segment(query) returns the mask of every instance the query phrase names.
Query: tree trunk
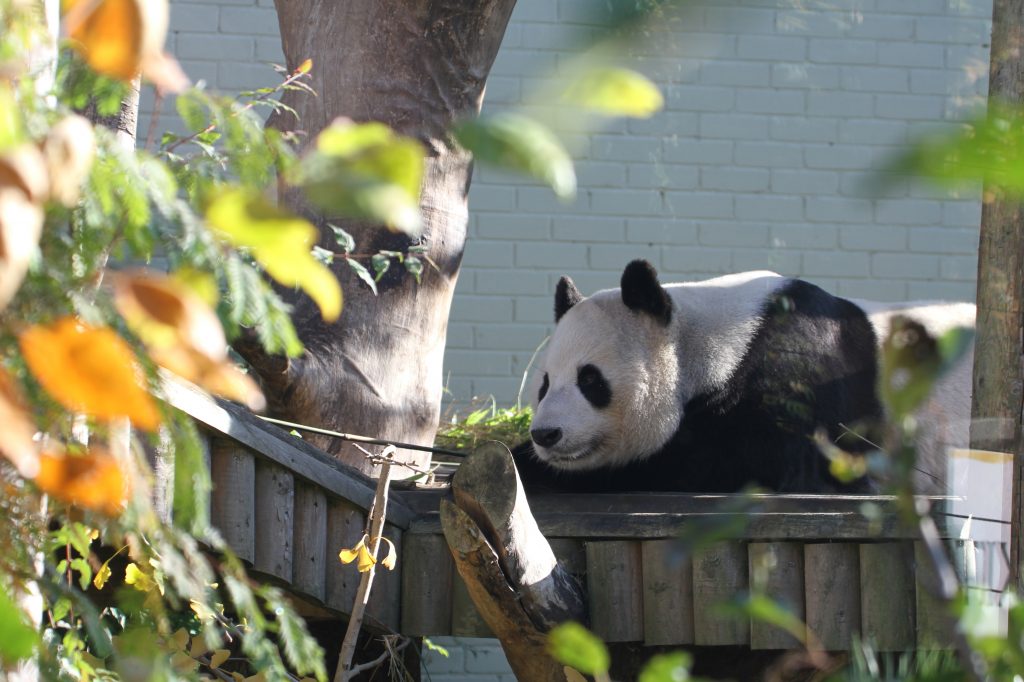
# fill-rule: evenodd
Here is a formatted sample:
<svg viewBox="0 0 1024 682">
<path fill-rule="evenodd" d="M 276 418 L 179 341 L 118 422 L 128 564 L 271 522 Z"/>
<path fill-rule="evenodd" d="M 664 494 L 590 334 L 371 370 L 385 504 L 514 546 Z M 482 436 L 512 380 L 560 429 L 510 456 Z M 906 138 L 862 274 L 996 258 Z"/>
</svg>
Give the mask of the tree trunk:
<svg viewBox="0 0 1024 682">
<path fill-rule="evenodd" d="M 1024 405 L 1024 359 L 1022 345 L 1024 325 L 1024 211 L 1018 199 L 1002 195 L 1000 189 L 985 187 L 979 250 L 977 309 L 977 340 L 975 354 L 971 438 L 972 447 L 1014 454 L 1012 491 L 1010 566 L 1012 585 L 1020 583 L 1022 515 L 1022 488 L 1024 469 L 1021 422 Z M 989 95 L 992 102 L 1005 102 L 1020 108 L 1024 100 L 1024 0 L 994 0 Z"/>
<path fill-rule="evenodd" d="M 424 231 L 417 241 L 375 225 L 317 213 L 295 190 L 283 193 L 283 202 L 313 220 L 321 230 L 321 246 L 337 249 L 327 222 L 341 226 L 352 235 L 361 254 L 384 249 L 403 251 L 415 244 L 426 245 L 428 257 L 438 268 L 425 267 L 420 283 L 394 265 L 378 284 L 378 297 L 356 279 L 343 261 L 333 265 L 344 290 L 345 306 L 339 322 L 327 326 L 308 297 L 291 291 L 283 292 L 294 306 L 293 319 L 306 348 L 305 356 L 290 362 L 260 357 L 244 344 L 239 350 L 251 360 L 265 384 L 272 411 L 292 420 L 342 431 L 423 444 L 431 443 L 437 427 L 442 391 L 442 362 L 449 308 L 464 249 L 471 159 L 446 133 L 452 120 L 479 112 L 486 79 L 501 42 L 515 0 L 276 0 L 284 52 L 290 71 L 308 58 L 313 60 L 312 85 L 318 96 L 286 91 L 284 101 L 298 113 L 298 120 L 286 113 L 272 116 L 268 124 L 283 130 L 302 130 L 309 141 L 340 115 L 358 121 L 383 121 L 399 133 L 419 139 L 427 148 L 421 203 Z M 317 445 L 368 473 L 361 454 L 351 446 L 332 439 L 311 437 Z M 427 463 L 429 455 L 399 450 L 398 460 Z"/>
</svg>

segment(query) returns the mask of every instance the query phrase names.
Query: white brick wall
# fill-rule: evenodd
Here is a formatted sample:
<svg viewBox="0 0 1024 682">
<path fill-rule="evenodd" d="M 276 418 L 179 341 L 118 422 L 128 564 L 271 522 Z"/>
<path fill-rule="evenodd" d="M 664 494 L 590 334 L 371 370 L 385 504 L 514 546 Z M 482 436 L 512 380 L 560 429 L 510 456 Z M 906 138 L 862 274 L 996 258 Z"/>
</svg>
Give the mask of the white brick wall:
<svg viewBox="0 0 1024 682">
<path fill-rule="evenodd" d="M 973 297 L 979 204 L 976 191 L 953 196 L 905 179 L 886 180 L 883 199 L 864 194 L 887 155 L 920 134 L 942 130 L 979 108 L 986 91 L 990 0 L 702 0 L 651 28 L 626 62 L 652 76 L 666 94 L 666 111 L 649 120 L 617 122 L 590 137 L 572 136 L 581 188 L 575 201 L 564 205 L 537 184 L 478 167 L 470 196 L 470 238 L 452 312 L 445 372 L 456 404 L 474 395 L 494 395 L 500 404 L 513 403 L 530 354 L 551 325 L 552 291 L 560 274 L 570 273 L 585 292 L 615 285 L 624 263 L 637 256 L 651 259 L 666 280 L 700 278 L 743 269 L 767 268 L 808 278 L 838 294 L 883 299 Z M 272 0 L 172 1 L 170 45 L 191 77 L 223 91 L 257 88 L 275 82 L 274 73 L 260 62 L 281 62 Z M 519 0 L 489 84 L 485 108 L 494 111 L 526 102 L 550 72 L 564 67 L 578 41 L 594 34 L 593 16 L 605 6 L 598 0 Z M 461 640 L 449 640 L 454 657 L 429 664 L 434 682 L 511 679 L 492 641 L 463 649 Z M 154 99 L 146 94 L 142 113 L 152 113 Z"/>
</svg>

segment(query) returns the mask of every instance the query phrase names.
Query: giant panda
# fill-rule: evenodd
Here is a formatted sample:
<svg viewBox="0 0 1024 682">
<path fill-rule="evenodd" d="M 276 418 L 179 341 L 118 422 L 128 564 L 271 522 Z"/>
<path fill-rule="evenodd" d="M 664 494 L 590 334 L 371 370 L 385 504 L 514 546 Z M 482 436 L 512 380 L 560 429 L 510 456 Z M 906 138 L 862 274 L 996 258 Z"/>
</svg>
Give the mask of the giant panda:
<svg viewBox="0 0 1024 682">
<path fill-rule="evenodd" d="M 635 259 L 623 271 L 620 288 L 600 291 L 585 299 L 568 276 L 558 282 L 555 294 L 555 329 L 534 374 L 532 439 L 513 453 L 526 489 L 584 492 L 633 491 L 732 492 L 751 485 L 778 492 L 871 494 L 877 488 L 868 477 L 845 483 L 834 478 L 818 441 L 823 435 L 847 451 L 867 452 L 884 417 L 877 390 L 879 342 L 895 314 L 916 312 L 938 332 L 956 324 L 973 326 L 973 306 L 901 306 L 856 302 L 832 295 L 811 283 L 765 271 L 734 274 L 703 281 L 662 285 L 650 263 Z M 941 477 L 930 477 L 920 486 L 931 491 L 941 487 Z M 945 416 L 967 421 L 962 410 Z"/>
</svg>

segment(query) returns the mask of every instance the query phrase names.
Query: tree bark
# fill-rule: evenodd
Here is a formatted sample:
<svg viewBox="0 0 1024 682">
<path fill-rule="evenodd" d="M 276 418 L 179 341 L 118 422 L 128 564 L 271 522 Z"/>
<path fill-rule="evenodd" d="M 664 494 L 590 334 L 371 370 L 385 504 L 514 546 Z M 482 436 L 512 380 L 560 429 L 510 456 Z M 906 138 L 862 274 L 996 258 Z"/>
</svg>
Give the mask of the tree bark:
<svg viewBox="0 0 1024 682">
<path fill-rule="evenodd" d="M 1003 195 L 999 188 L 985 187 L 979 247 L 977 310 L 977 340 L 974 359 L 971 442 L 973 448 L 1014 453 L 1012 490 L 1010 559 L 1011 585 L 1020 584 L 1021 537 L 1024 508 L 1022 504 L 1022 484 L 1024 480 L 1024 443 L 1022 439 L 1021 420 L 1024 407 L 1024 353 L 1021 336 L 1024 329 L 1024 211 L 1019 200 Z M 1024 104 L 1024 0 L 994 0 L 989 93 L 991 102 L 1004 102 L 1019 108 Z"/>
<path fill-rule="evenodd" d="M 442 362 L 449 308 L 464 250 L 471 157 L 446 133 L 453 120 L 479 112 L 486 79 L 501 42 L 515 0 L 276 0 L 284 54 L 290 71 L 308 58 L 313 59 L 312 86 L 319 96 L 287 91 L 283 100 L 299 114 L 275 113 L 268 124 L 283 130 L 301 130 L 310 141 L 339 115 L 358 121 L 382 121 L 400 133 L 421 140 L 428 150 L 420 199 L 424 231 L 416 241 L 373 224 L 320 214 L 294 190 L 283 192 L 283 202 L 313 220 L 321 230 L 321 246 L 335 247 L 328 221 L 351 233 L 361 254 L 382 249 L 404 251 L 414 244 L 423 244 L 437 269 L 426 266 L 420 284 L 394 264 L 379 283 L 376 298 L 340 260 L 333 265 L 345 293 L 345 307 L 338 323 L 325 325 L 311 301 L 302 294 L 283 292 L 294 307 L 293 319 L 307 350 L 303 357 L 289 362 L 261 357 L 250 348 L 240 347 L 265 382 L 272 411 L 292 420 L 342 431 L 423 444 L 431 443 L 437 426 L 442 392 Z M 317 445 L 369 474 L 361 453 L 341 441 L 312 438 Z M 426 464 L 430 455 L 399 450 L 397 460 Z"/>
<path fill-rule="evenodd" d="M 456 566 L 478 611 L 499 640 L 518 679 L 557 682 L 566 680 L 563 667 L 546 653 L 546 635 L 553 627 L 568 620 L 587 622 L 586 600 L 582 587 L 556 560 L 549 544 L 541 533 L 531 512 L 510 452 L 501 444 L 491 443 L 479 449 L 461 465 L 452 483 L 455 502 L 442 501 L 441 510 L 442 527 Z"/>
</svg>

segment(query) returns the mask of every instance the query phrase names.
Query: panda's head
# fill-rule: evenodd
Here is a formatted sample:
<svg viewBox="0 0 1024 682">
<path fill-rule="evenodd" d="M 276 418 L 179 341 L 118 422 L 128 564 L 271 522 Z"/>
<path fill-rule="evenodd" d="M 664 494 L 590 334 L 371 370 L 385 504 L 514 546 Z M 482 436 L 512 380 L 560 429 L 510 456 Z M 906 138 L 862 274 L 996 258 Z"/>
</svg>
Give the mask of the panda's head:
<svg viewBox="0 0 1024 682">
<path fill-rule="evenodd" d="M 660 284 L 655 270 L 647 261 L 632 261 L 623 272 L 620 289 L 603 290 L 585 299 L 568 276 L 558 282 L 555 297 L 555 330 L 535 375 L 531 436 L 537 456 L 555 468 L 580 470 L 620 466 L 654 453 L 672 437 L 679 425 L 682 409 L 678 385 L 679 365 L 672 298 Z"/>
</svg>

